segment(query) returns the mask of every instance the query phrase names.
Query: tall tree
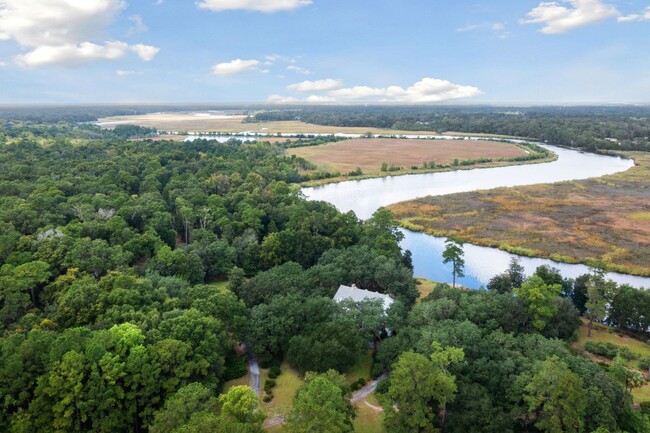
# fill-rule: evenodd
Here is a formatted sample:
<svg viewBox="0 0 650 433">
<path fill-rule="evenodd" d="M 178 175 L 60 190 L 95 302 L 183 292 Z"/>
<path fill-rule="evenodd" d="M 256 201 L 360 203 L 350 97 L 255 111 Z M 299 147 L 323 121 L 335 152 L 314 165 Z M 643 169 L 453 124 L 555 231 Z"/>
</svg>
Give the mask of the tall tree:
<svg viewBox="0 0 650 433">
<path fill-rule="evenodd" d="M 556 313 L 557 309 L 553 302 L 554 298 L 558 296 L 563 288 L 559 284 L 547 285 L 538 275 L 533 275 L 525 280 L 520 288 L 515 288 L 514 293 L 523 298 L 527 303 L 529 315 L 532 320 L 532 324 L 535 329 L 540 331 L 546 327 L 547 320 L 551 318 Z"/>
<path fill-rule="evenodd" d="M 587 394 L 583 386 L 583 380 L 569 369 L 566 363 L 556 356 L 552 356 L 543 362 L 541 370 L 536 374 L 525 388 L 524 400 L 527 404 L 529 413 L 536 421 L 535 427 L 547 433 L 582 433 L 584 425 L 584 417 L 587 405 Z"/>
<path fill-rule="evenodd" d="M 585 305 L 589 316 L 588 336 L 590 338 L 594 320 L 599 321 L 604 320 L 607 314 L 608 305 L 614 297 L 617 291 L 617 287 L 616 283 L 610 280 L 605 280 L 603 269 L 593 269 L 587 285 L 587 301 Z"/>
<path fill-rule="evenodd" d="M 286 423 L 288 431 L 292 433 L 344 433 L 353 431 L 352 422 L 354 411 L 350 403 L 345 397 L 340 387 L 323 376 L 319 375 L 299 389 L 294 399 L 293 408 L 288 417 Z"/>
<path fill-rule="evenodd" d="M 462 248 L 463 243 L 452 238 L 447 238 L 445 242 L 445 249 L 442 254 L 443 258 L 443 263 L 452 263 L 452 268 L 453 286 L 455 289 L 456 277 L 464 277 L 464 265 L 465 263 L 463 258 L 464 252 Z"/>
<path fill-rule="evenodd" d="M 432 342 L 433 353 L 430 360 L 420 354 L 412 352 L 406 352 L 401 355 L 393 366 L 390 382 L 390 386 L 386 394 L 387 398 L 383 403 L 386 414 L 385 422 L 388 431 L 397 433 L 430 432 L 436 431 L 434 424 L 444 428 L 446 413 L 446 404 L 454 400 L 457 389 L 455 378 L 449 371 L 450 365 L 460 362 L 464 359 L 463 349 L 452 347 L 443 348 L 438 342 Z"/>
</svg>

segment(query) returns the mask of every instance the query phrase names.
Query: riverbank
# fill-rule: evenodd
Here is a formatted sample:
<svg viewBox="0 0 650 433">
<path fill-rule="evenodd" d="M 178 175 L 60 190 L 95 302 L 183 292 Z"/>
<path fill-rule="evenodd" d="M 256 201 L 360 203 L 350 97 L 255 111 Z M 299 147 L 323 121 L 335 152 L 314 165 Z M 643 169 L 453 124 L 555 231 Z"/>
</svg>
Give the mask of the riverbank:
<svg viewBox="0 0 650 433">
<path fill-rule="evenodd" d="M 638 152 L 627 152 L 622 156 L 633 159 L 637 165 L 624 172 L 593 179 L 460 193 L 443 196 L 429 197 L 398 203 L 388 206 L 402 227 L 436 236 L 453 236 L 475 245 L 494 247 L 523 256 L 548 258 L 560 262 L 593 265 L 601 262 L 608 270 L 642 276 L 650 276 L 650 207 L 650 154 Z"/>
</svg>

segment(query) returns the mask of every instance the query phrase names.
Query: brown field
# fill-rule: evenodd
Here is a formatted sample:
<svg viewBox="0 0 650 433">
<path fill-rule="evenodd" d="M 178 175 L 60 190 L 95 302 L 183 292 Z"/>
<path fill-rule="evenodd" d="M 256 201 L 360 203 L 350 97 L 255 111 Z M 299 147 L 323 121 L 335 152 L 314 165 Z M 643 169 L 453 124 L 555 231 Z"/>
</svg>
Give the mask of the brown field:
<svg viewBox="0 0 650 433">
<path fill-rule="evenodd" d="M 440 140 L 374 139 L 354 139 L 324 145 L 289 149 L 288 153 L 302 157 L 317 165 L 323 171 L 338 171 L 346 173 L 360 167 L 365 174 L 379 174 L 383 162 L 408 169 L 412 166 L 421 166 L 425 162 L 435 161 L 436 165 L 452 163 L 454 159 L 462 160 L 475 159 L 480 157 L 493 158 L 509 158 L 526 155 L 524 151 L 515 145 L 490 141 Z"/>
<path fill-rule="evenodd" d="M 126 116 L 118 116 L 99 119 L 100 122 L 120 122 L 102 126 L 109 129 L 121 124 L 130 124 L 159 129 L 163 131 L 212 132 L 227 132 L 231 133 L 248 131 L 262 133 L 324 133 L 328 134 L 343 133 L 355 133 L 362 134 L 367 133 L 391 135 L 412 134 L 419 134 L 436 135 L 435 131 L 404 131 L 378 128 L 358 127 L 341 127 L 310 124 L 297 121 L 264 122 L 260 123 L 242 123 L 246 116 L 242 115 L 231 115 L 226 118 L 210 118 L 201 113 L 151 113 L 153 114 Z"/>
<path fill-rule="evenodd" d="M 388 206 L 402 225 L 407 228 L 442 236 L 455 236 L 473 244 L 496 247 L 522 255 L 545 257 L 558 261 L 592 264 L 599 259 L 611 270 L 650 276 L 650 226 L 647 222 L 650 217 L 650 154 L 629 152 L 625 155 L 634 159 L 638 165 L 625 172 L 588 180 L 511 188 L 502 188 L 418 199 Z"/>
</svg>

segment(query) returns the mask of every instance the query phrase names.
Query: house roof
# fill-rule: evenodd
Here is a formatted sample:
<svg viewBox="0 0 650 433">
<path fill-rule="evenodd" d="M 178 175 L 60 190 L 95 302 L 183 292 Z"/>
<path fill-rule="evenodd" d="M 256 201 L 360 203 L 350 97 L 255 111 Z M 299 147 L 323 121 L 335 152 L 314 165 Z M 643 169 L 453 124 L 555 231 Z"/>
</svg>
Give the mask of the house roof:
<svg viewBox="0 0 650 433">
<path fill-rule="evenodd" d="M 341 285 L 337 291 L 333 298 L 336 302 L 340 302 L 346 299 L 350 299 L 356 302 L 360 302 L 369 299 L 379 299 L 383 301 L 384 309 L 388 309 L 393 302 L 393 299 L 388 295 L 357 288 L 355 285 L 351 286 Z"/>
</svg>

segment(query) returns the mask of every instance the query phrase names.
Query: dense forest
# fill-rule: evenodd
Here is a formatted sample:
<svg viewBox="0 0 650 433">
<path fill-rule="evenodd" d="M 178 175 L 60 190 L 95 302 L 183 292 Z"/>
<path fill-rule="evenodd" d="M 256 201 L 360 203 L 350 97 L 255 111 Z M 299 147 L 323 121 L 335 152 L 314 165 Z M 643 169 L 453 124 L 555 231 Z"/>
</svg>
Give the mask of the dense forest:
<svg viewBox="0 0 650 433">
<path fill-rule="evenodd" d="M 554 144 L 591 150 L 650 150 L 650 108 L 633 106 L 611 107 L 446 107 L 337 107 L 331 108 L 317 107 L 286 110 L 271 110 L 258 112 L 246 119 L 250 122 L 281 120 L 295 120 L 322 125 L 354 127 L 370 127 L 418 131 L 480 133 L 507 135 L 530 138 Z"/>
<path fill-rule="evenodd" d="M 285 424 L 290 432 L 348 432 L 355 412 L 345 398 L 351 390 L 340 376 L 372 348 L 374 377 L 390 376 L 378 386 L 388 432 L 650 432 L 647 406 L 633 409 L 631 391 L 646 381 L 623 364 L 623 352 L 610 353 L 613 362 L 597 364 L 566 344 L 576 339 L 581 314 L 595 322 L 607 322 L 647 339 L 650 300 L 646 292 L 606 282 L 598 272 L 571 281 L 543 266 L 526 278 L 516 262 L 490 282 L 488 290 L 468 291 L 442 285 L 419 302 L 409 254 L 398 247 L 401 236 L 389 212 L 382 209 L 364 222 L 325 203 L 304 200 L 298 187 L 306 161 L 285 155 L 285 144 L 196 141 L 184 143 L 150 140 L 128 142 L 127 137 L 148 135 L 147 129 L 129 128 L 106 131 L 90 125 L 4 122 L 0 137 L 0 430 L 14 432 L 262 432 L 263 409 L 252 389 L 239 385 L 223 393 L 223 383 L 246 373 L 246 358 L 241 343 L 265 366 L 277 367 L 284 359 L 306 378 Z M 375 301 L 335 303 L 332 298 L 340 284 L 350 284 L 390 295 L 395 301 L 387 312 Z"/>
</svg>

